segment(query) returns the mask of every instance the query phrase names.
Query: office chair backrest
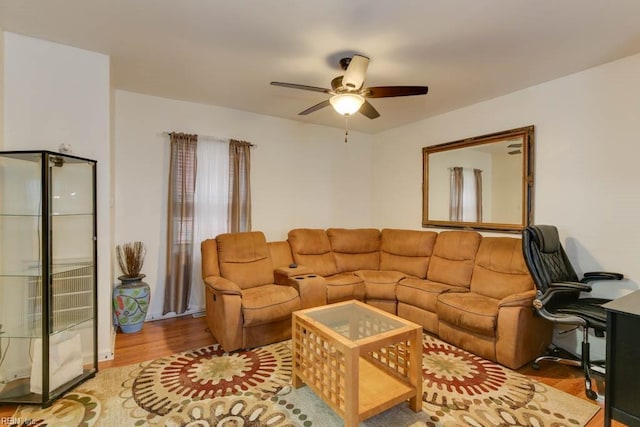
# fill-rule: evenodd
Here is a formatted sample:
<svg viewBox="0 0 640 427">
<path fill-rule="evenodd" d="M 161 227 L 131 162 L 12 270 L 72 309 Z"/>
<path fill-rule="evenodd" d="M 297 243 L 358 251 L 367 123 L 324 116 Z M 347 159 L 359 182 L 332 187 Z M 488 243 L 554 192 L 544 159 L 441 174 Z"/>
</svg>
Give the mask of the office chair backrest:
<svg viewBox="0 0 640 427">
<path fill-rule="evenodd" d="M 550 284 L 556 282 L 578 282 L 579 280 L 561 244 L 557 228 L 551 225 L 536 225 L 526 227 L 523 231 L 523 254 L 537 289 L 542 292 L 546 292 Z"/>
</svg>

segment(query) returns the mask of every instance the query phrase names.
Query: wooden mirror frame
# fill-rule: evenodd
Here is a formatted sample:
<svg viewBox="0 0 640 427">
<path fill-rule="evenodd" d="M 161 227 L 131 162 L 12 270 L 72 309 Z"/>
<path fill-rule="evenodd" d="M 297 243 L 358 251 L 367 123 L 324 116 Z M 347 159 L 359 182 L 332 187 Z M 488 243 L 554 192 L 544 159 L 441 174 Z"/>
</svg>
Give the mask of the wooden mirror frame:
<svg viewBox="0 0 640 427">
<path fill-rule="evenodd" d="M 534 159 L 534 125 L 460 140 L 427 147 L 423 147 L 423 204 L 422 227 L 439 227 L 510 232 L 518 233 L 522 231 L 525 227 L 533 222 Z M 429 159 L 431 155 L 453 150 L 457 150 L 484 145 L 510 142 L 520 138 L 522 145 L 520 149 L 522 152 L 521 175 L 513 178 L 521 181 L 521 198 L 520 221 L 512 223 L 508 222 L 470 222 L 433 219 L 429 218 Z"/>
</svg>

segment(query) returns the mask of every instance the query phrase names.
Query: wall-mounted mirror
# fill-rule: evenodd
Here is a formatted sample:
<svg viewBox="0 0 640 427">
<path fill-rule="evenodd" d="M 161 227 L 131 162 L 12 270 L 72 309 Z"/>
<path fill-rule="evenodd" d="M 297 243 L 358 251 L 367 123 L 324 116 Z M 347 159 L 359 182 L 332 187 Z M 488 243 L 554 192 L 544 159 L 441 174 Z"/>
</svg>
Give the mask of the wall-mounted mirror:
<svg viewBox="0 0 640 427">
<path fill-rule="evenodd" d="M 427 147 L 423 147 L 423 227 L 445 227 L 514 232 L 519 232 L 533 221 L 533 167 L 534 125 L 510 130 Z"/>
</svg>

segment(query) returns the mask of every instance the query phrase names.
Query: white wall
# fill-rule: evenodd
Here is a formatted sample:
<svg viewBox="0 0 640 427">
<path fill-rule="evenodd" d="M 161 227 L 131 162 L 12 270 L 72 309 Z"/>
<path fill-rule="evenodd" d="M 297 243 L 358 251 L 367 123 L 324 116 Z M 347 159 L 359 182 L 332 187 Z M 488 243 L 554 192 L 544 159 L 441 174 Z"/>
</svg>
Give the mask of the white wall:
<svg viewBox="0 0 640 427">
<path fill-rule="evenodd" d="M 371 222 L 372 158 L 371 136 L 350 131 L 349 142 L 345 145 L 343 130 L 312 125 L 212 106 L 167 99 L 118 90 L 115 94 L 115 245 L 140 239 L 148 248 L 143 270 L 152 289 L 151 305 L 147 319 L 161 317 L 164 288 L 167 209 L 166 205 L 169 157 L 169 138 L 163 131 L 175 131 L 246 140 L 258 145 L 251 152 L 252 218 L 254 230 L 264 231 L 268 240 L 284 240 L 289 229 L 297 227 L 352 227 L 369 226 Z"/>
<path fill-rule="evenodd" d="M 98 350 L 100 358 L 112 357 L 111 296 L 111 269 L 110 182 L 109 178 L 110 162 L 110 81 L 108 56 L 19 35 L 4 32 L 4 95 L 2 103 L 4 107 L 3 150 L 34 150 L 43 149 L 56 151 L 62 142 L 70 144 L 75 155 L 97 160 L 98 272 Z"/>
<path fill-rule="evenodd" d="M 522 180 L 513 178 L 521 176 L 523 169 L 523 155 L 510 155 L 505 151 L 492 154 L 492 190 L 491 201 L 489 204 L 492 208 L 491 216 L 487 216 L 493 222 L 511 224 L 521 222 L 522 214 Z"/>
<path fill-rule="evenodd" d="M 640 239 L 640 192 L 637 187 L 640 152 L 637 125 L 640 108 L 640 54 L 504 96 L 376 135 L 373 167 L 379 171 L 374 180 L 374 225 L 419 229 L 421 222 L 421 147 L 528 125 L 535 124 L 535 223 L 557 225 L 569 256 L 578 272 L 603 270 L 623 272 L 628 279 L 622 282 L 596 284 L 593 294 L 597 296 L 616 297 L 639 287 L 640 271 L 637 246 Z M 594 354 L 604 356 L 604 340 L 594 340 Z M 572 334 L 568 339 L 578 347 L 579 338 Z"/>
</svg>

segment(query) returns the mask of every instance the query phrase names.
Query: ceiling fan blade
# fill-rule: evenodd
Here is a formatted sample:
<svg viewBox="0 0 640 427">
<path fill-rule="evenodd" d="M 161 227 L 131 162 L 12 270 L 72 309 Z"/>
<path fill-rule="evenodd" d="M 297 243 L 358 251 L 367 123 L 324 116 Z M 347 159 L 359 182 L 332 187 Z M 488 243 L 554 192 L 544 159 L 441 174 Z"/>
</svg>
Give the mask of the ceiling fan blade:
<svg viewBox="0 0 640 427">
<path fill-rule="evenodd" d="M 342 82 L 343 86 L 349 89 L 356 90 L 361 88 L 364 82 L 369 61 L 369 58 L 359 55 L 354 55 L 351 60 L 345 72 Z"/>
<path fill-rule="evenodd" d="M 425 95 L 428 91 L 428 86 L 381 86 L 379 87 L 370 87 L 363 90 L 363 96 L 370 98 L 398 97 L 402 96 Z"/>
<path fill-rule="evenodd" d="M 320 88 L 321 87 L 310 86 L 298 84 L 279 82 L 271 82 L 271 85 L 284 87 L 304 90 L 325 93 L 331 93 L 330 89 Z"/>
<path fill-rule="evenodd" d="M 331 84 L 332 89 L 335 91 L 340 88 L 342 87 L 343 76 L 339 76 L 332 79 Z"/>
<path fill-rule="evenodd" d="M 325 107 L 329 106 L 330 104 L 329 100 L 325 100 L 299 113 L 299 115 L 306 115 Z"/>
<path fill-rule="evenodd" d="M 361 107 L 360 106 L 359 112 L 365 116 L 370 119 L 374 119 L 380 116 L 379 112 L 374 108 L 372 104 L 365 100 L 365 101 Z"/>
</svg>

